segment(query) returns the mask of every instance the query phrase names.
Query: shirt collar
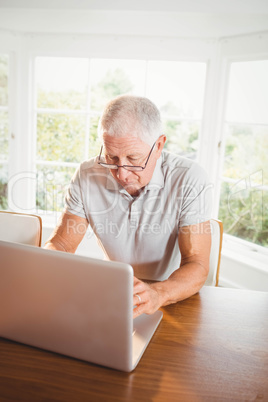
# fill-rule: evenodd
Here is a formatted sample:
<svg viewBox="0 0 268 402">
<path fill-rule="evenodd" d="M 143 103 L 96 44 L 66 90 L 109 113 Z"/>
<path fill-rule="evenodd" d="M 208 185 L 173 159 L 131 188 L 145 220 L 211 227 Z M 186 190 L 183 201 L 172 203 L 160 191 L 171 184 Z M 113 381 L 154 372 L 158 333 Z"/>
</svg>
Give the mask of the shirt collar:
<svg viewBox="0 0 268 402">
<path fill-rule="evenodd" d="M 159 189 L 164 187 L 164 178 L 162 170 L 162 156 L 159 156 L 161 157 L 157 160 L 156 165 L 154 170 L 153 175 L 150 181 L 146 187 L 145 186 L 145 190 L 159 190 Z"/>
</svg>

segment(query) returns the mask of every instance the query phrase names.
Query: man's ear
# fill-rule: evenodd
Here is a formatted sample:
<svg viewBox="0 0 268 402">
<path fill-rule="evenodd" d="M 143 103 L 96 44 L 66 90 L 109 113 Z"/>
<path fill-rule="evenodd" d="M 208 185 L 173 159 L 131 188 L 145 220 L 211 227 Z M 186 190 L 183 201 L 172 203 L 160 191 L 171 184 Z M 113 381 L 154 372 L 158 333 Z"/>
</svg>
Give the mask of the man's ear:
<svg viewBox="0 0 268 402">
<path fill-rule="evenodd" d="M 159 158 L 164 147 L 166 141 L 166 137 L 163 133 L 163 135 L 161 135 L 158 139 L 156 143 L 156 150 L 157 152 L 156 151 L 157 160 Z"/>
</svg>

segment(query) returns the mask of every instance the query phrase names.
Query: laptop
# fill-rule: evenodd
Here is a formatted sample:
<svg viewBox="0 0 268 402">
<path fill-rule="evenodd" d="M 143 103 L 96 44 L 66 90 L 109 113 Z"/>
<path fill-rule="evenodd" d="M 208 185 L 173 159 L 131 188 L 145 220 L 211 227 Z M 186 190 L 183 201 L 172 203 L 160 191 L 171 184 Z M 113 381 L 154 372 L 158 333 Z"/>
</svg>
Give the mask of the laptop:
<svg viewBox="0 0 268 402">
<path fill-rule="evenodd" d="M 162 312 L 158 311 L 151 315 L 143 314 L 133 320 L 133 270 L 131 266 L 124 263 L 100 260 L 16 243 L 0 241 L 0 336 L 16 341 L 101 365 L 128 372 L 132 371 L 137 365 L 150 341 L 162 318 Z"/>
</svg>

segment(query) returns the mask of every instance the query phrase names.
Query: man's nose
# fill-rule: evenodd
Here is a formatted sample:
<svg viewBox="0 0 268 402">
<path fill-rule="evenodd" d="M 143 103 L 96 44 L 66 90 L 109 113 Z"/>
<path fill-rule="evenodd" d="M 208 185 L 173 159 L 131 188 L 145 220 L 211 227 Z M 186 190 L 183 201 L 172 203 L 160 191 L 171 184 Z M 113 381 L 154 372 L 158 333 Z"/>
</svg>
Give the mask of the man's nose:
<svg viewBox="0 0 268 402">
<path fill-rule="evenodd" d="M 117 175 L 116 173 L 117 178 L 121 181 L 124 181 L 130 173 L 131 172 L 127 170 L 122 167 L 119 167 L 117 171 Z"/>
</svg>

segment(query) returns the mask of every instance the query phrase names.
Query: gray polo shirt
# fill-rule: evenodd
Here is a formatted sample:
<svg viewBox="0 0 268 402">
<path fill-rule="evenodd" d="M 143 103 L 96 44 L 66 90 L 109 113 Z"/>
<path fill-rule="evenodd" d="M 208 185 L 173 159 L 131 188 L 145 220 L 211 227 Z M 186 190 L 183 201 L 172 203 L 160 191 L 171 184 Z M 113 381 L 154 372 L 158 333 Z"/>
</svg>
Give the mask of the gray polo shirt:
<svg viewBox="0 0 268 402">
<path fill-rule="evenodd" d="M 178 245 L 178 233 L 179 227 L 197 224 L 210 219 L 211 208 L 212 204 L 211 187 L 208 183 L 206 174 L 200 166 L 191 160 L 163 151 L 161 156 L 157 163 L 151 180 L 138 197 L 131 196 L 113 177 L 108 169 L 97 164 L 98 158 L 94 158 L 81 164 L 77 170 L 70 184 L 66 197 L 66 210 L 71 213 L 87 219 L 108 259 L 118 261 L 127 262 L 133 266 L 135 276 L 141 279 L 166 280 L 180 265 L 180 253 Z"/>
</svg>

